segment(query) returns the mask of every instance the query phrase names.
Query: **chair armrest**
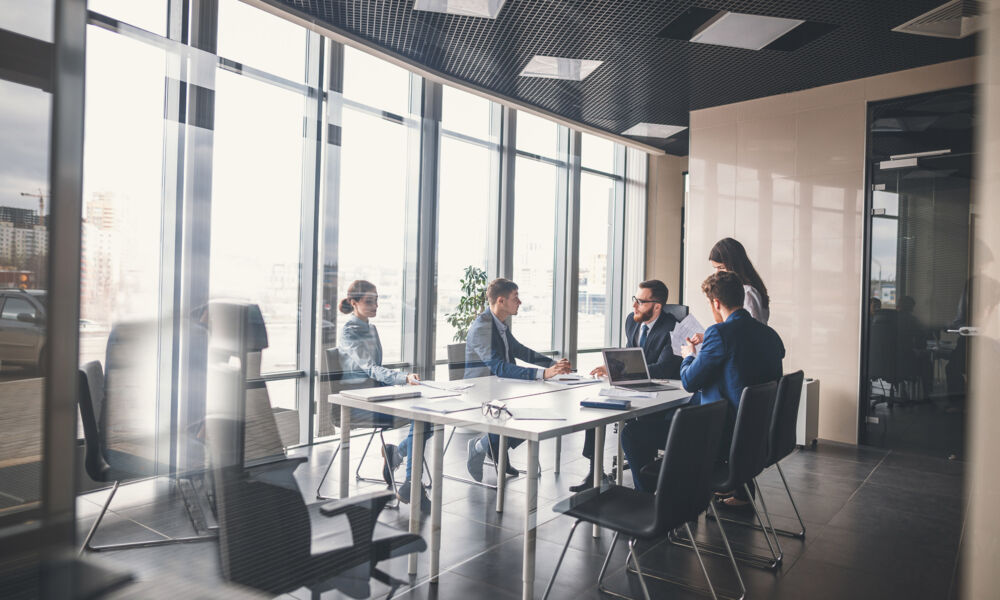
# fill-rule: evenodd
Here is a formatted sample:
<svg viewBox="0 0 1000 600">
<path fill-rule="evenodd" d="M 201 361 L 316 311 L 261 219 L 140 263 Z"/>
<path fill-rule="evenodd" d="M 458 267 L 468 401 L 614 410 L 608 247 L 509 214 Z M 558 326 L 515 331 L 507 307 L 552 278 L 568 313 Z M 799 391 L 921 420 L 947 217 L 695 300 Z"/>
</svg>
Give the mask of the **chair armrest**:
<svg viewBox="0 0 1000 600">
<path fill-rule="evenodd" d="M 323 516 L 331 517 L 343 514 L 347 516 L 351 529 L 353 545 L 357 547 L 371 547 L 374 528 L 379 515 L 389 500 L 395 494 L 388 490 L 381 490 L 329 502 L 321 506 L 319 510 Z"/>
</svg>

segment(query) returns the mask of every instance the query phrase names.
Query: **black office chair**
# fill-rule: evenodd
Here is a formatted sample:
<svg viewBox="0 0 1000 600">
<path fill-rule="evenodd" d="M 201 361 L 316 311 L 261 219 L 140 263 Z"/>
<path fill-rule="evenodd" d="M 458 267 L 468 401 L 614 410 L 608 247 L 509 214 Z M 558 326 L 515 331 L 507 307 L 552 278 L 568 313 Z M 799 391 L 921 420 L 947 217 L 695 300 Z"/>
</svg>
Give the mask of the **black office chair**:
<svg viewBox="0 0 1000 600">
<path fill-rule="evenodd" d="M 688 316 L 689 312 L 689 307 L 685 305 L 675 304 L 663 304 L 661 312 L 672 315 L 678 323 Z"/>
<path fill-rule="evenodd" d="M 763 518 L 748 484 L 753 482 L 757 488 L 755 479 L 763 470 L 768 459 L 770 427 L 773 416 L 777 387 L 776 381 L 763 384 L 744 388 L 737 413 L 730 447 L 728 463 L 716 465 L 713 484 L 714 492 L 725 492 L 743 487 L 750 500 L 750 504 L 764 534 L 771 556 L 763 556 L 747 552 L 733 551 L 739 561 L 753 566 L 770 569 L 778 569 L 783 557 L 779 542 L 768 517 L 763 496 L 758 496 L 763 508 Z M 672 535 L 671 542 L 692 549 L 694 539 L 685 540 Z M 702 546 L 711 554 L 726 556 L 719 547 L 706 544 Z M 766 518 L 768 527 L 763 527 Z"/>
<path fill-rule="evenodd" d="M 78 402 L 85 441 L 85 471 L 93 481 L 101 483 L 113 482 L 113 486 L 78 552 L 119 550 L 212 540 L 217 537 L 213 532 L 195 536 L 171 538 L 93 546 L 91 542 L 123 480 L 152 476 L 156 471 L 155 466 L 139 456 L 126 454 L 119 448 L 110 447 L 103 433 L 108 417 L 105 411 L 105 385 L 103 369 L 100 361 L 91 361 L 80 367 L 78 374 L 79 382 Z"/>
<path fill-rule="evenodd" d="M 345 535 L 317 536 L 321 531 L 315 524 L 292 473 L 306 458 L 280 460 L 251 467 L 244 467 L 242 441 L 246 434 L 244 422 L 211 414 L 206 421 L 212 461 L 215 496 L 219 522 L 219 547 L 223 576 L 226 580 L 278 595 L 303 587 L 310 589 L 313 599 L 318 600 L 323 592 L 334 589 L 356 598 L 369 598 L 371 577 L 391 587 L 390 598 L 403 583 L 377 568 L 379 561 L 427 549 L 425 541 L 416 534 L 404 533 L 375 537 L 378 515 L 392 496 L 388 490 L 365 494 L 324 504 L 318 507 L 319 514 L 326 517 L 346 516 L 350 531 L 350 540 Z M 329 550 L 314 552 L 316 546 L 329 546 Z"/>
<path fill-rule="evenodd" d="M 320 378 L 321 401 L 325 403 L 329 395 L 338 393 L 343 390 L 371 387 L 376 384 L 365 373 L 345 370 L 343 366 L 344 362 L 337 347 L 326 349 L 323 354 L 324 363 Z M 361 469 L 375 436 L 379 436 L 382 457 L 386 455 L 387 450 L 384 435 L 385 431 L 407 425 L 404 421 L 395 422 L 389 427 L 373 421 L 373 412 L 355 409 L 351 410 L 351 427 L 359 429 L 372 429 L 365 448 L 357 467 L 355 475 L 356 480 L 378 483 L 384 483 L 384 479 L 368 477 L 361 474 Z M 334 499 L 320 492 L 342 446 L 339 442 L 316 489 L 316 499 Z M 340 428 L 340 405 L 330 404 L 329 409 L 330 421 L 333 427 Z M 394 493 L 399 489 L 391 469 L 388 470 L 390 484 Z M 430 471 L 424 460 L 424 472 L 430 477 Z M 389 506 L 398 508 L 398 500 Z"/>
<path fill-rule="evenodd" d="M 779 462 L 796 450 L 796 434 L 797 420 L 804 377 L 804 372 L 800 370 L 784 376 L 779 380 L 770 431 L 770 445 L 765 467 L 775 466 L 783 482 L 787 494 L 800 525 L 800 531 L 794 532 L 774 528 L 775 533 L 804 540 L 806 529 L 793 498 L 785 476 Z M 760 529 L 757 524 L 723 517 L 724 521 Z M 763 488 L 758 488 L 758 493 L 763 494 Z"/>
<path fill-rule="evenodd" d="M 547 598 L 573 535 L 580 522 L 591 523 L 615 531 L 611 546 L 598 577 L 598 587 L 602 592 L 609 593 L 602 584 L 612 554 L 621 533 L 628 537 L 630 551 L 625 563 L 632 561 L 646 600 L 650 598 L 635 546 L 637 539 L 649 540 L 661 537 L 672 529 L 683 525 L 693 541 L 689 523 L 697 520 L 701 512 L 711 505 L 713 463 L 716 459 L 727 408 L 723 402 L 678 409 L 673 418 L 665 447 L 665 455 L 659 466 L 655 487 L 655 495 L 616 485 L 589 489 L 560 502 L 553 510 L 576 518 L 543 597 Z M 698 557 L 712 596 L 717 596 L 700 553 Z M 732 556 L 731 563 L 736 572 L 745 596 L 745 588 Z M 698 551 L 696 542 L 693 547 Z"/>
</svg>

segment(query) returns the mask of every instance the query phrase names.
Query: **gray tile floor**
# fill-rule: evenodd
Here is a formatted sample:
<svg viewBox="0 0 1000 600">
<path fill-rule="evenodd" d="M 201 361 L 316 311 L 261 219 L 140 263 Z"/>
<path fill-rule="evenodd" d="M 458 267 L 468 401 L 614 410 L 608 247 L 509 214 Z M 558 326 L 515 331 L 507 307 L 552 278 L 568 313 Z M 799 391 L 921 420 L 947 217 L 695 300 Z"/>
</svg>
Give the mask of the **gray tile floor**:
<svg viewBox="0 0 1000 600">
<path fill-rule="evenodd" d="M 964 520 L 963 463 L 821 441 L 817 448 L 798 451 L 781 463 L 807 527 L 806 540 L 781 538 L 785 559 L 778 573 L 741 566 L 750 598 L 796 599 L 855 598 L 958 599 L 958 559 Z M 421 555 L 418 576 L 396 595 L 405 598 L 516 598 L 520 596 L 524 486 L 523 476 L 510 482 L 505 513 L 495 513 L 495 491 L 450 480 L 443 481 L 442 577 L 436 585 L 427 580 L 429 555 Z M 94 544 L 194 534 L 182 504 L 167 480 L 148 480 L 122 486 L 95 539 Z M 541 596 L 573 521 L 554 513 L 551 506 L 585 475 L 589 463 L 579 456 L 583 435 L 564 438 L 561 474 L 554 473 L 554 442 L 542 443 L 535 595 Z M 209 585 L 221 581 L 216 542 L 101 553 L 100 559 L 133 570 L 140 579 L 166 574 Z M 603 597 L 596 587 L 596 576 L 612 538 L 607 531 L 597 539 L 582 525 L 573 539 L 551 597 L 579 600 Z M 663 540 L 639 545 L 643 568 L 703 586 L 704 580 L 694 554 Z M 335 446 L 332 442 L 292 452 L 310 457 L 295 473 L 307 502 L 315 502 L 314 491 Z M 758 478 L 776 526 L 792 530 L 795 515 L 773 468 Z M 637 579 L 624 571 L 625 546 L 617 545 L 606 584 L 617 592 L 640 597 Z M 108 493 L 102 490 L 78 497 L 78 530 L 82 540 Z M 706 556 L 707 567 L 717 588 L 724 593 L 738 589 L 726 559 Z M 446 473 L 465 474 L 465 437 L 459 432 L 445 458 Z M 767 552 L 762 533 L 730 525 L 727 530 L 733 543 Z M 696 598 L 700 595 L 651 578 L 647 580 L 652 598 Z M 409 506 L 385 510 L 380 520 L 388 526 L 407 529 Z M 397 578 L 408 579 L 403 556 L 380 565 Z M 698 539 L 719 542 L 716 528 L 702 520 L 695 526 Z M 373 449 L 363 467 L 377 477 L 382 463 Z M 372 598 L 385 597 L 389 589 L 372 581 Z M 335 468 L 324 490 L 333 496 L 338 488 Z M 352 491 L 379 489 L 379 484 L 352 482 Z M 511 452 L 515 466 L 523 462 L 523 449 Z M 304 588 L 289 597 L 310 598 Z M 341 598 L 332 591 L 323 598 Z M 609 452 L 616 440 L 609 435 Z M 425 519 L 422 533 L 430 533 Z"/>
</svg>

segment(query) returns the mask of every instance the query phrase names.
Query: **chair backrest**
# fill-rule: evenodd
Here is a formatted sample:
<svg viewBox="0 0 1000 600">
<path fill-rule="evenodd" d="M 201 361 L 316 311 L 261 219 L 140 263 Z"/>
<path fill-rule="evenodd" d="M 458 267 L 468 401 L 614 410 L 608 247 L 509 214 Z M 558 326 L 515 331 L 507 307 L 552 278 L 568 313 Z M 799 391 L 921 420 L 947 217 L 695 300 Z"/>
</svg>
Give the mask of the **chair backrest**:
<svg viewBox="0 0 1000 600">
<path fill-rule="evenodd" d="M 685 305 L 675 304 L 664 304 L 662 308 L 663 313 L 670 314 L 679 322 L 683 320 L 689 313 L 689 307 Z"/>
<path fill-rule="evenodd" d="M 78 402 L 84 433 L 86 451 L 85 456 L 85 469 L 89 477 L 96 482 L 103 482 L 108 481 L 110 467 L 103 457 L 99 425 L 104 403 L 104 375 L 102 366 L 99 361 L 91 361 L 80 367 L 78 375 Z"/>
<path fill-rule="evenodd" d="M 717 451 L 725 421 L 727 407 L 725 402 L 716 402 L 707 404 L 682 408 L 675 412 L 670 427 L 656 488 L 656 531 L 660 533 L 686 522 L 697 520 L 698 516 L 708 505 L 711 499 L 713 463 L 717 460 Z"/>
<path fill-rule="evenodd" d="M 340 412 L 339 407 L 329 404 L 326 399 L 331 395 L 346 389 L 353 389 L 373 387 L 376 383 L 368 377 L 366 373 L 358 371 L 346 371 L 344 365 L 350 362 L 344 360 L 339 349 L 335 347 L 324 349 L 322 370 L 320 374 L 320 391 L 321 395 L 319 405 L 329 416 L 327 421 L 334 427 L 340 427 Z M 362 423 L 351 422 L 353 427 L 364 427 Z"/>
<path fill-rule="evenodd" d="M 729 456 L 730 480 L 740 484 L 748 482 L 765 468 L 768 456 L 770 427 L 776 399 L 777 385 L 775 381 L 744 388 L 736 416 Z"/>
<path fill-rule="evenodd" d="M 784 375 L 779 381 L 770 430 L 770 445 L 769 454 L 766 464 L 771 465 L 787 456 L 795 449 L 796 441 L 796 429 L 804 376 L 803 370 Z"/>
<path fill-rule="evenodd" d="M 465 359 L 466 351 L 466 342 L 448 344 L 447 348 L 449 380 L 459 380 L 464 378 L 466 363 Z"/>
<path fill-rule="evenodd" d="M 869 379 L 881 379 L 891 383 L 896 383 L 899 379 L 897 354 L 898 354 L 898 312 L 891 309 L 880 309 L 872 316 L 869 331 L 869 354 L 868 375 Z"/>
<path fill-rule="evenodd" d="M 207 418 L 207 434 L 211 458 L 219 532 L 219 550 L 223 576 L 225 580 L 279 595 L 301 587 L 310 563 L 311 541 L 311 526 L 308 510 L 293 475 L 293 465 L 272 464 L 258 472 L 245 470 L 237 451 L 239 444 L 234 438 L 243 434 L 244 423 L 213 415 Z"/>
</svg>

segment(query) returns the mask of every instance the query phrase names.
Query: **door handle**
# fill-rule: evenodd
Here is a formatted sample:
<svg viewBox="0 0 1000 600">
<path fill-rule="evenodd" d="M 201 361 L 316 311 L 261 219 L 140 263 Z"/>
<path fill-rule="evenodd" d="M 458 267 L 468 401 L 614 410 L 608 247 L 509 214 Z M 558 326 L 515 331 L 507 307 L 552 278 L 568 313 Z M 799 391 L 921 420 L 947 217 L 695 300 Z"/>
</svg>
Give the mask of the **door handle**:
<svg viewBox="0 0 1000 600">
<path fill-rule="evenodd" d="M 975 327 L 967 326 L 963 326 L 957 329 L 951 329 L 945 330 L 949 333 L 958 334 L 962 336 L 968 337 L 977 336 L 979 335 L 979 328 Z"/>
</svg>

